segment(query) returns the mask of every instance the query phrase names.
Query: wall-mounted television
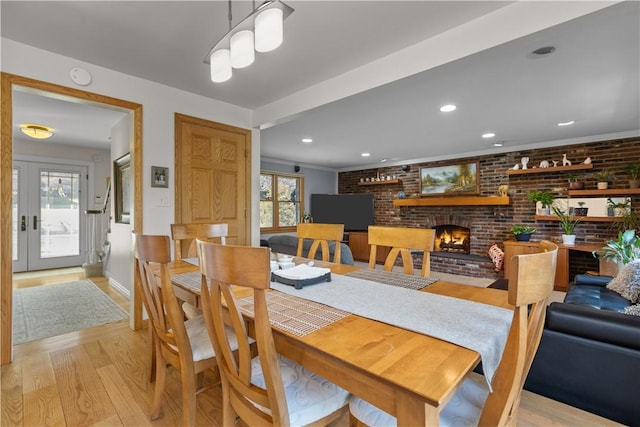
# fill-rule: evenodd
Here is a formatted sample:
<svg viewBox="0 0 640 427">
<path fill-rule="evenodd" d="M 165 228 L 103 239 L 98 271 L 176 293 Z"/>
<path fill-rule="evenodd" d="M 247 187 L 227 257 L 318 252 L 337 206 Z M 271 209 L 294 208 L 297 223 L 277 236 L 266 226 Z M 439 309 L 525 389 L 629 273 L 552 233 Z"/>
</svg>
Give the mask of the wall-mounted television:
<svg viewBox="0 0 640 427">
<path fill-rule="evenodd" d="M 367 231 L 369 225 L 374 225 L 374 198 L 373 194 L 367 193 L 362 194 L 311 194 L 311 215 L 315 223 L 323 223 L 344 224 L 346 231 Z"/>
</svg>

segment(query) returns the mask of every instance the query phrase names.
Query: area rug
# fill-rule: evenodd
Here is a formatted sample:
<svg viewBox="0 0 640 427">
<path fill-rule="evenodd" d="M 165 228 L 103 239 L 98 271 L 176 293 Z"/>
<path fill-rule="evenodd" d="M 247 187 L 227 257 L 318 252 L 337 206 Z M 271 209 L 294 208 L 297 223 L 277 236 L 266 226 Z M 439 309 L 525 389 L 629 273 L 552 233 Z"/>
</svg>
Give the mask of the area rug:
<svg viewBox="0 0 640 427">
<path fill-rule="evenodd" d="M 13 291 L 13 344 L 19 344 L 47 337 L 55 336 L 94 326 L 115 322 L 128 318 L 128 314 L 95 285 L 89 279 L 61 284 L 18 289 Z"/>
</svg>

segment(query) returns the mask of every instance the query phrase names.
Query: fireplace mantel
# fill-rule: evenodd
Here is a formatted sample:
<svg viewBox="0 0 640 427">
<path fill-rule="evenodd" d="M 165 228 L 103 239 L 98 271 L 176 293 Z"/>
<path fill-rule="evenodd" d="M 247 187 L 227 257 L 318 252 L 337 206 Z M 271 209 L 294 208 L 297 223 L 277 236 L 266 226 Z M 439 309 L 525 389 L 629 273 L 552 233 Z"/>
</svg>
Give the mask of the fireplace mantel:
<svg viewBox="0 0 640 427">
<path fill-rule="evenodd" d="M 454 196 L 450 197 L 430 197 L 403 199 L 393 199 L 393 206 L 478 206 L 501 205 L 509 205 L 511 199 L 507 196 L 503 197 L 493 196 Z"/>
</svg>

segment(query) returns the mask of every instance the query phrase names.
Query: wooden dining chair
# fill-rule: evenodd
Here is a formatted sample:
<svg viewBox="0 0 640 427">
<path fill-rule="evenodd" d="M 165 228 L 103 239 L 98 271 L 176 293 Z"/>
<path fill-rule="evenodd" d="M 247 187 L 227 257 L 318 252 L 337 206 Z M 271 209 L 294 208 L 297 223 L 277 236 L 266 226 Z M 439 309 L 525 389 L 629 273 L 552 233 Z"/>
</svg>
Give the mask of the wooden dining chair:
<svg viewBox="0 0 640 427">
<path fill-rule="evenodd" d="M 471 376 L 466 379 L 440 413 L 440 425 L 504 426 L 515 425 L 522 389 L 540 342 L 546 314 L 547 299 L 553 291 L 558 250 L 558 246 L 551 242 L 543 240 L 539 244 L 538 253 L 517 255 L 508 260 L 511 264 L 508 291 L 508 302 L 515 307 L 508 337 L 499 365 L 492 382 L 493 391 L 490 393 L 485 379 L 476 375 Z M 397 424 L 395 418 L 360 398 L 352 397 L 350 407 L 352 425 L 376 425 L 393 426 Z"/>
<path fill-rule="evenodd" d="M 187 224 L 171 224 L 171 233 L 174 246 L 175 259 L 177 260 L 196 257 L 196 238 L 219 239 L 221 244 L 226 244 L 226 238 L 228 235 L 228 224 L 224 223 L 189 223 Z M 187 301 L 182 301 L 182 307 L 184 314 L 187 319 L 191 319 L 202 315 L 202 311 L 192 303 Z"/>
<path fill-rule="evenodd" d="M 171 237 L 174 242 L 175 260 L 197 257 L 195 239 L 198 238 L 205 238 L 209 239 L 218 238 L 221 244 L 226 244 L 226 238 L 228 235 L 228 224 L 224 223 L 187 223 L 183 224 L 171 224 Z"/>
<path fill-rule="evenodd" d="M 185 321 L 173 289 L 166 264 L 171 261 L 171 249 L 169 236 L 140 235 L 136 236 L 136 273 L 140 278 L 134 282 L 140 286 L 136 291 L 140 293 L 149 318 L 149 326 L 152 330 L 152 365 L 155 365 L 155 389 L 150 418 L 154 420 L 159 417 L 168 364 L 179 370 L 182 384 L 182 394 L 183 426 L 191 426 L 195 425 L 196 404 L 196 396 L 202 389 L 196 390 L 196 376 L 210 368 L 218 376 L 217 364 L 212 345 L 207 334 L 205 322 L 203 317 Z M 154 264 L 158 270 L 154 271 Z"/>
<path fill-rule="evenodd" d="M 349 393 L 277 353 L 268 314 L 266 294 L 270 287 L 270 253 L 269 248 L 223 245 L 198 240 L 199 261 L 202 274 L 202 294 L 203 309 L 209 335 L 218 356 L 222 386 L 223 426 L 235 425 L 237 416 L 248 426 L 326 425 L 346 413 Z M 247 326 L 238 306 L 232 285 L 253 291 L 254 328 L 258 357 L 252 357 Z M 236 335 L 230 337 L 224 323 L 226 318 Z M 236 341 L 238 346 L 238 358 L 234 358 L 231 351 Z"/>
<path fill-rule="evenodd" d="M 301 223 L 297 224 L 297 235 L 298 239 L 297 254 L 298 257 L 306 256 L 307 258 L 314 259 L 317 251 L 320 246 L 323 261 L 330 261 L 329 241 L 333 241 L 335 245 L 333 262 L 340 263 L 341 259 L 341 244 L 344 234 L 344 224 Z M 313 241 L 307 254 L 303 255 L 304 239 L 312 239 Z"/>
<path fill-rule="evenodd" d="M 369 269 L 375 269 L 377 257 L 377 250 L 378 246 L 392 247 L 386 258 L 383 267 L 383 271 L 391 271 L 395 264 L 397 258 L 400 254 L 403 264 L 403 272 L 410 275 L 414 275 L 413 260 L 410 251 L 412 249 L 423 251 L 423 255 L 421 273 L 421 277 L 426 277 L 430 275 L 430 252 L 434 250 L 435 229 L 373 226 L 368 226 L 368 242 L 370 246 Z"/>
</svg>

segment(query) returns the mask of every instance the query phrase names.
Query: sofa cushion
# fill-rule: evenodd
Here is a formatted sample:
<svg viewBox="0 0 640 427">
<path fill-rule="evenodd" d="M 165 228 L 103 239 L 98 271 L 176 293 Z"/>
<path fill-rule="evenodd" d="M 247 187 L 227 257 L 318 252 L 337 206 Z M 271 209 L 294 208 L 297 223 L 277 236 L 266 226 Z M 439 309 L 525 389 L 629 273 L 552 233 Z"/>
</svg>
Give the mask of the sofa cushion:
<svg viewBox="0 0 640 427">
<path fill-rule="evenodd" d="M 625 265 L 618 274 L 607 286 L 607 288 L 616 292 L 633 303 L 637 303 L 640 298 L 640 260 L 636 260 Z"/>
<path fill-rule="evenodd" d="M 564 303 L 554 302 L 548 306 L 545 328 L 566 334 L 591 340 L 595 342 L 606 343 L 640 351 L 640 317 L 633 316 L 618 312 L 596 309 L 591 307 Z"/>
<path fill-rule="evenodd" d="M 564 299 L 564 303 L 591 307 L 597 309 L 609 311 L 616 311 L 620 312 L 630 305 L 630 301 L 626 299 L 617 293 L 602 286 L 594 285 L 587 285 L 571 284 Z"/>
</svg>

